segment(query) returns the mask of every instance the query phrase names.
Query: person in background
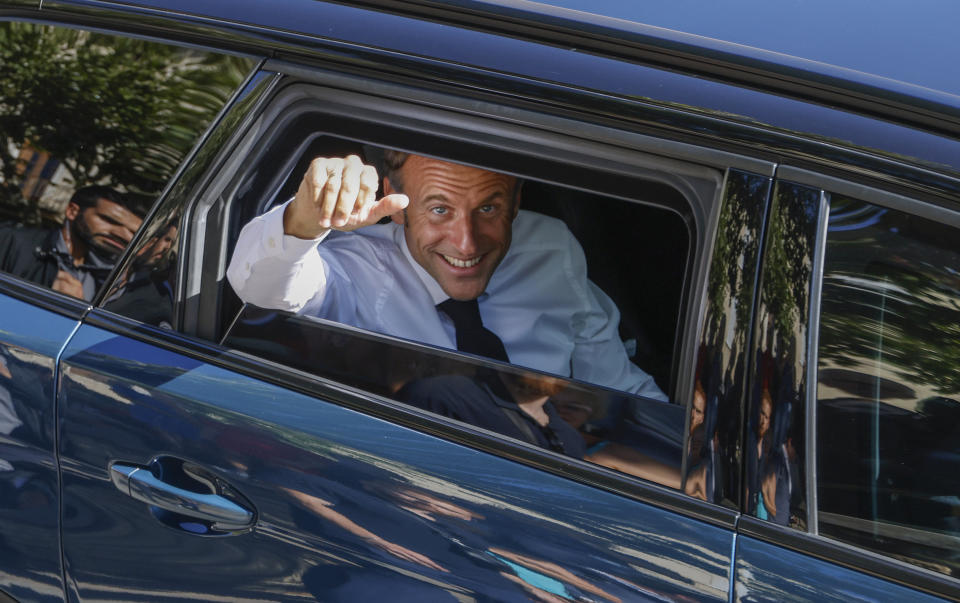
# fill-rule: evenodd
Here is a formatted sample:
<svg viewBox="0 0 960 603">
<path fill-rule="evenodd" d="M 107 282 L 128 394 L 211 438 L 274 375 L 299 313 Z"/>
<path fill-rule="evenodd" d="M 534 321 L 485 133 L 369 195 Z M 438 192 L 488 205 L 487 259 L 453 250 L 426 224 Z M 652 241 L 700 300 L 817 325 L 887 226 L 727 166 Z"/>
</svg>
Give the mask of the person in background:
<svg viewBox="0 0 960 603">
<path fill-rule="evenodd" d="M 71 296 L 90 301 L 142 223 L 142 217 L 131 206 L 123 195 L 106 186 L 90 186 L 76 190 L 66 207 L 62 226 L 51 229 L 5 226 L 0 227 L 0 270 Z"/>
</svg>

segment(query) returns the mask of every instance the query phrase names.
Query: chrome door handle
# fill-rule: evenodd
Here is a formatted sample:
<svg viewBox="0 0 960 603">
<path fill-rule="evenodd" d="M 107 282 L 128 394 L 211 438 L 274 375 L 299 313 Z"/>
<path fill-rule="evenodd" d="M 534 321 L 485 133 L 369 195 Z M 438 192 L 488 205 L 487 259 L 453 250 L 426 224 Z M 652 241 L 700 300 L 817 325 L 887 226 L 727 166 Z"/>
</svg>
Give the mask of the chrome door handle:
<svg viewBox="0 0 960 603">
<path fill-rule="evenodd" d="M 110 478 L 121 492 L 135 499 L 159 508 L 210 523 L 215 529 L 226 532 L 249 529 L 254 524 L 254 513 L 226 497 L 215 494 L 203 494 L 194 492 L 171 485 L 154 476 L 150 469 L 119 463 L 112 463 L 109 468 Z"/>
</svg>

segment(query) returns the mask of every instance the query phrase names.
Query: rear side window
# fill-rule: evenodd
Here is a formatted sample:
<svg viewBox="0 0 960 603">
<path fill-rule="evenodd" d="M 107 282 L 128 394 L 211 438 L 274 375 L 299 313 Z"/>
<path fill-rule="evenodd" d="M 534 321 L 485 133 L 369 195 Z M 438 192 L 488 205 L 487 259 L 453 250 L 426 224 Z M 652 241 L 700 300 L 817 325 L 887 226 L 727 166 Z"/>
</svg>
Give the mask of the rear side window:
<svg viewBox="0 0 960 603">
<path fill-rule="evenodd" d="M 146 41 L 47 25 L 9 22 L 0 24 L 0 271 L 90 301 L 142 223 L 143 218 L 182 160 L 248 73 L 252 61 Z M 166 246 L 144 256 L 144 262 L 165 263 L 175 247 L 171 240 Z"/>
<path fill-rule="evenodd" d="M 818 375 L 818 489 L 820 533 L 950 575 L 960 574 L 960 232 L 956 227 L 860 201 L 833 196 L 824 264 Z"/>
</svg>

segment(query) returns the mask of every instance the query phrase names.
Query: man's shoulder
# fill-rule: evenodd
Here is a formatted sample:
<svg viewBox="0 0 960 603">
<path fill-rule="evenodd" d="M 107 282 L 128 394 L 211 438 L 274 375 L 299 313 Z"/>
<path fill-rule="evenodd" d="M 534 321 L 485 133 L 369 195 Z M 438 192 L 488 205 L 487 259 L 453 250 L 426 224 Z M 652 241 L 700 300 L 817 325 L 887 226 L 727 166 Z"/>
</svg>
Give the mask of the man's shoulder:
<svg viewBox="0 0 960 603">
<path fill-rule="evenodd" d="M 37 248 L 47 251 L 55 248 L 57 229 L 33 227 L 10 223 L 2 223 L 0 227 L 0 248 L 6 258 L 11 251 L 19 253 L 28 250 L 32 251 Z"/>
<path fill-rule="evenodd" d="M 578 244 L 567 226 L 562 220 L 532 211 L 526 210 L 520 210 L 513 224 L 512 242 L 511 247 L 519 250 L 536 250 L 548 248 L 562 249 Z"/>
<path fill-rule="evenodd" d="M 40 242 L 51 238 L 56 229 L 26 226 L 20 224 L 7 222 L 5 223 L 0 223 L 0 236 L 27 241 L 27 240 Z"/>
</svg>

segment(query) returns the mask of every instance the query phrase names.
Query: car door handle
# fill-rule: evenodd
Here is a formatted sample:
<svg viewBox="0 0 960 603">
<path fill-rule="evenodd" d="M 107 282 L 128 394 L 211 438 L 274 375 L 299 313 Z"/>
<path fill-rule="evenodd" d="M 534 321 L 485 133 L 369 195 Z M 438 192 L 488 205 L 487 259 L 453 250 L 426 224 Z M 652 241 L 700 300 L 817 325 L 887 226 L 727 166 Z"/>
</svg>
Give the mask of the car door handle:
<svg viewBox="0 0 960 603">
<path fill-rule="evenodd" d="M 216 531 L 231 532 L 251 528 L 254 522 L 254 512 L 223 496 L 216 494 L 201 494 L 172 485 L 156 477 L 149 468 L 119 463 L 112 463 L 109 469 L 111 480 L 121 492 L 135 499 L 164 510 L 190 517 L 203 522 L 208 522 Z"/>
</svg>

